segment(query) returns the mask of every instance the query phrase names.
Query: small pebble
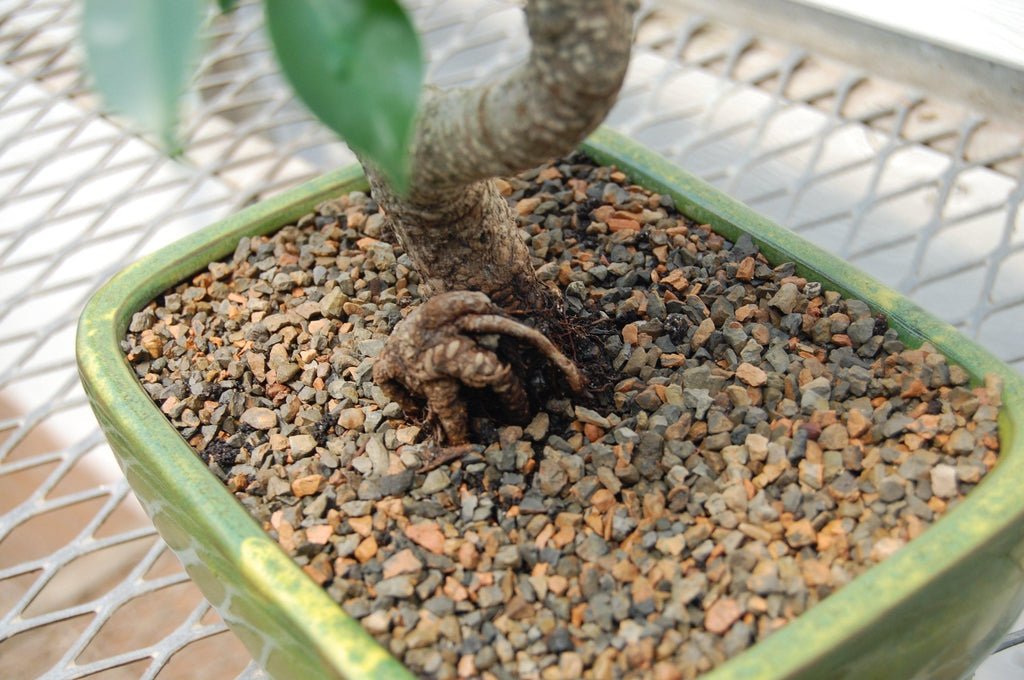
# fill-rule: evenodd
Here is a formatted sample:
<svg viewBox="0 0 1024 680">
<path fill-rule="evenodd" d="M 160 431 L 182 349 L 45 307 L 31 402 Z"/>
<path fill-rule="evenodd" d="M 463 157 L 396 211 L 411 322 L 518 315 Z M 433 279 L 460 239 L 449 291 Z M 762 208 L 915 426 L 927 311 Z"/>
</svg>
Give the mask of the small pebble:
<svg viewBox="0 0 1024 680">
<path fill-rule="evenodd" d="M 338 414 L 337 424 L 341 427 L 348 430 L 360 430 L 365 422 L 365 415 L 361 409 L 355 408 L 349 408 L 341 410 Z"/>
<path fill-rule="evenodd" d="M 295 435 L 288 438 L 289 449 L 294 456 L 302 456 L 312 451 L 317 445 L 316 439 L 310 435 L 304 434 L 300 435 Z"/>
<path fill-rule="evenodd" d="M 256 407 L 247 410 L 240 416 L 240 421 L 258 430 L 267 430 L 273 427 L 277 424 L 277 416 L 274 411 L 268 408 Z"/>
<path fill-rule="evenodd" d="M 433 494 L 447 488 L 450 483 L 449 475 L 444 470 L 436 469 L 428 473 L 420 489 L 421 492 L 428 495 Z"/>
<path fill-rule="evenodd" d="M 324 481 L 324 477 L 319 474 L 314 474 L 298 478 L 291 483 L 291 492 L 298 498 L 311 495 L 317 493 Z"/>
<path fill-rule="evenodd" d="M 736 370 L 736 376 L 746 384 L 754 387 L 758 387 L 765 384 L 767 380 L 767 375 L 764 370 L 748 363 L 742 363 Z"/>
<path fill-rule="evenodd" d="M 939 464 L 932 468 L 930 475 L 931 487 L 932 493 L 941 498 L 951 498 L 956 496 L 958 491 L 956 467 L 946 464 Z"/>
<path fill-rule="evenodd" d="M 405 529 L 405 535 L 411 540 L 432 553 L 439 554 L 443 553 L 445 537 L 435 522 L 422 522 L 421 523 L 411 524 Z"/>
<path fill-rule="evenodd" d="M 742 610 L 736 600 L 731 598 L 722 598 L 715 601 L 707 611 L 705 617 L 705 627 L 709 632 L 717 634 L 723 634 L 737 621 L 742 614 Z"/>
<path fill-rule="evenodd" d="M 602 416 L 593 410 L 582 406 L 575 406 L 575 414 L 577 419 L 584 423 L 595 425 L 606 429 L 611 427 L 611 423 L 606 417 Z"/>
<path fill-rule="evenodd" d="M 423 564 L 410 549 L 405 549 L 394 554 L 384 562 L 383 566 L 382 579 L 388 579 L 403 574 L 415 574 L 421 571 Z"/>
</svg>

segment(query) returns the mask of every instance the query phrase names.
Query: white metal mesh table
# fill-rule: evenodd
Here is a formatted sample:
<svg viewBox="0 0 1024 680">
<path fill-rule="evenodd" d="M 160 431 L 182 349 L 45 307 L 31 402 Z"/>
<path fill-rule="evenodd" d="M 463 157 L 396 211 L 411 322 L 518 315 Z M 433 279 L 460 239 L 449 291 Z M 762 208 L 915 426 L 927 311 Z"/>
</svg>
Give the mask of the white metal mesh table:
<svg viewBox="0 0 1024 680">
<path fill-rule="evenodd" d="M 210 44 L 186 118 L 187 154 L 175 162 L 122 121 L 103 115 L 84 84 L 75 37 L 79 5 L 69 0 L 0 0 L 0 390 L 0 677 L 213 678 L 262 674 L 201 596 L 138 509 L 86 405 L 74 368 L 73 333 L 79 311 L 92 290 L 129 261 L 253 202 L 353 159 L 348 150 L 290 100 L 266 49 L 258 6 L 248 5 L 212 23 Z M 625 89 L 608 122 L 769 216 L 857 265 L 975 337 L 1018 369 L 1024 369 L 1024 345 L 1015 338 L 1024 327 L 1024 123 L 998 120 L 959 101 L 938 99 L 792 44 L 698 17 L 668 1 L 645 3 L 638 25 L 637 46 Z M 524 26 L 515 4 L 493 0 L 460 0 L 441 3 L 410 2 L 430 53 L 430 79 L 442 85 L 467 84 L 515 63 L 525 55 Z M 1001 678 L 999 666 L 1024 668 L 1018 652 L 1009 651 L 987 664 L 978 677 Z"/>
</svg>

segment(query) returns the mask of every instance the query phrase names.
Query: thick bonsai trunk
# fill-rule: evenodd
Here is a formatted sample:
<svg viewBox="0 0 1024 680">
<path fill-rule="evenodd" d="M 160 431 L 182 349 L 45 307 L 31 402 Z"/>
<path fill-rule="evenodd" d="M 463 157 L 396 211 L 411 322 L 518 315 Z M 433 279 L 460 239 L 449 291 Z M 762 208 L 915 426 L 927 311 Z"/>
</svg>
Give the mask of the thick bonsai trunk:
<svg viewBox="0 0 1024 680">
<path fill-rule="evenodd" d="M 505 312 L 525 316 L 551 309 L 553 296 L 536 278 L 529 255 L 510 210 L 492 178 L 511 175 L 568 152 L 598 126 L 612 106 L 625 74 L 631 45 L 633 0 L 528 0 L 526 15 L 532 46 L 528 61 L 500 81 L 482 87 L 441 91 L 431 87 L 425 91 L 411 150 L 411 189 L 403 196 L 392 190 L 385 177 L 366 164 L 374 196 L 432 296 L 463 290 L 482 291 Z M 429 397 L 436 386 L 405 384 L 405 400 L 416 392 L 445 430 L 465 430 L 452 423 L 465 420 L 465 404 Z M 431 346 L 431 336 L 404 323 L 401 335 L 425 347 Z M 400 356 L 400 343 L 392 336 L 386 355 Z M 422 369 L 429 374 L 436 369 L 425 352 Z M 471 387 L 474 378 L 460 372 L 460 384 Z M 443 376 L 437 376 L 451 393 L 451 383 Z M 489 384 L 495 394 L 509 387 Z M 419 325 L 431 326 L 422 315 L 417 315 Z M 395 385 L 393 378 L 380 386 Z"/>
<path fill-rule="evenodd" d="M 527 248 L 516 228 L 514 216 L 492 180 L 479 181 L 460 189 L 436 192 L 436 202 L 421 206 L 402 199 L 379 184 L 379 177 L 374 177 L 373 190 L 401 244 L 415 264 L 423 282 L 428 286 L 430 295 L 457 290 L 473 290 L 483 292 L 502 308 L 526 310 L 542 308 L 546 290 L 536 278 Z"/>
<path fill-rule="evenodd" d="M 539 308 L 542 300 L 526 248 L 516 230 L 513 217 L 490 179 L 510 175 L 570 151 L 600 123 L 614 102 L 627 67 L 632 35 L 632 0 L 530 0 L 525 11 L 533 48 L 528 61 L 499 82 L 471 89 L 426 89 L 411 153 L 412 180 L 409 194 L 400 196 L 390 189 L 384 177 L 369 168 L 374 196 L 386 212 L 390 224 L 433 293 L 464 289 L 484 291 L 503 306 Z"/>
</svg>

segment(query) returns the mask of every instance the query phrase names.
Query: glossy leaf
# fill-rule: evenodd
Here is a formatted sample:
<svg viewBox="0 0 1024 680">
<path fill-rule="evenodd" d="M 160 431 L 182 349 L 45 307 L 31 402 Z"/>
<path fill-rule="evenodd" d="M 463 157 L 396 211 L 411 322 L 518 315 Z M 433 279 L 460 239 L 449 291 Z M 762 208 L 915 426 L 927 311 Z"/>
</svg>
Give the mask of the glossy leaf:
<svg viewBox="0 0 1024 680">
<path fill-rule="evenodd" d="M 110 108 L 133 119 L 146 128 L 159 133 L 166 146 L 174 153 L 178 152 L 175 132 L 178 119 L 178 102 L 188 83 L 200 45 L 200 31 L 207 6 L 205 0 L 86 0 L 83 18 L 83 35 L 88 66 L 99 92 Z"/>
<path fill-rule="evenodd" d="M 407 187 L 409 171 L 408 148 L 412 136 L 423 77 L 423 64 L 417 34 L 404 10 L 393 0 L 266 0 L 267 24 L 283 71 L 298 95 L 313 113 L 342 137 L 354 149 L 386 173 L 394 186 L 400 191 Z"/>
</svg>

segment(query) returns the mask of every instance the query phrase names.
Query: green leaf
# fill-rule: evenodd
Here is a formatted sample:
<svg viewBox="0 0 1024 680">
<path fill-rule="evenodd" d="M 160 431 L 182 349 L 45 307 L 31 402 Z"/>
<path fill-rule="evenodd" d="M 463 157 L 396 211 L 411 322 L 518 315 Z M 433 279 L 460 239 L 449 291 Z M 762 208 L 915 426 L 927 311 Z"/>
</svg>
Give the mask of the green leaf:
<svg viewBox="0 0 1024 680">
<path fill-rule="evenodd" d="M 234 10 L 237 5 L 238 0 L 217 0 L 218 5 L 220 9 L 221 13 L 226 14 Z"/>
<path fill-rule="evenodd" d="M 204 0 L 85 0 L 83 32 L 88 67 L 103 98 L 110 108 L 131 118 L 146 128 L 158 132 L 165 144 L 173 153 L 177 153 L 176 133 L 178 102 L 188 83 L 200 45 L 200 29 L 204 19 L 206 4 Z"/>
<path fill-rule="evenodd" d="M 354 149 L 386 173 L 397 190 L 405 191 L 409 180 L 408 148 L 411 141 L 423 78 L 423 64 L 417 34 L 404 10 L 393 0 L 266 0 L 268 28 L 283 71 L 298 95 L 313 113 L 342 137 Z"/>
</svg>

